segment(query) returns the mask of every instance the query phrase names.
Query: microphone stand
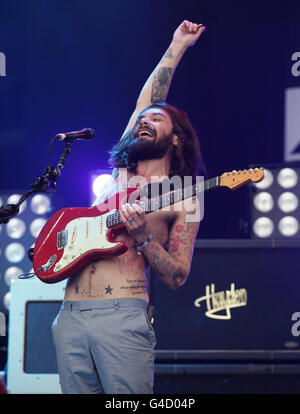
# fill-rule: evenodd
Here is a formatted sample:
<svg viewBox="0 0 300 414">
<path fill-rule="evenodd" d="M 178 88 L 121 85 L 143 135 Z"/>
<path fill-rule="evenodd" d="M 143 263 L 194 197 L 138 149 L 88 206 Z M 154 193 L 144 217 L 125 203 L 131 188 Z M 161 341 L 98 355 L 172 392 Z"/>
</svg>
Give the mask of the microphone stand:
<svg viewBox="0 0 300 414">
<path fill-rule="evenodd" d="M 51 166 L 51 151 L 52 145 L 55 139 L 54 137 L 50 142 L 49 161 L 49 165 L 44 170 L 44 174 L 37 177 L 34 182 L 30 185 L 32 189 L 21 196 L 21 197 L 17 204 L 8 204 L 0 207 L 0 224 L 4 224 L 8 223 L 10 219 L 18 215 L 20 209 L 20 205 L 29 197 L 33 194 L 41 192 L 49 193 L 56 192 L 56 182 L 60 175 L 63 167 L 67 158 L 71 151 L 72 145 L 72 141 L 66 141 L 62 154 L 56 167 Z M 52 187 L 49 190 L 49 184 Z"/>
</svg>

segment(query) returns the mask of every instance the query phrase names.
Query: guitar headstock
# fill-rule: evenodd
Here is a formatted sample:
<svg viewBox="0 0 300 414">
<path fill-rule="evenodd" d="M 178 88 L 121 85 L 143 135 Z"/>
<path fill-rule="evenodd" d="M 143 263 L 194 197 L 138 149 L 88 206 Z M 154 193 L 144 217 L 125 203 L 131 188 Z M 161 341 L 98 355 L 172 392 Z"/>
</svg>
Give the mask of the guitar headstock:
<svg viewBox="0 0 300 414">
<path fill-rule="evenodd" d="M 238 188 L 247 183 L 251 181 L 256 183 L 261 181 L 264 179 L 264 175 L 263 168 L 254 168 L 256 169 L 243 170 L 228 172 L 222 174 L 220 178 L 221 178 L 220 183 L 221 186 L 226 186 L 233 190 Z"/>
</svg>

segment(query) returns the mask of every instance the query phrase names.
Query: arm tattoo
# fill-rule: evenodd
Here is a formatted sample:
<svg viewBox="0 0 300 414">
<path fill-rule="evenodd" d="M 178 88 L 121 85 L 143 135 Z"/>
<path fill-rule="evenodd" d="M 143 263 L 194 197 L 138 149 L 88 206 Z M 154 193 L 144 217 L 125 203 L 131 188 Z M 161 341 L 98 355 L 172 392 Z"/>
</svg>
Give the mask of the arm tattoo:
<svg viewBox="0 0 300 414">
<path fill-rule="evenodd" d="M 182 274 L 180 270 L 178 270 L 174 272 L 172 276 L 173 282 L 175 287 L 178 287 L 183 280 L 184 279 Z"/>
<path fill-rule="evenodd" d="M 150 265 L 161 279 L 166 282 L 169 286 L 173 286 L 177 287 L 184 278 L 180 269 L 179 270 L 180 263 L 176 257 L 170 257 L 168 253 L 164 250 L 158 250 L 154 243 L 151 245 L 150 243 L 147 247 L 148 255 L 146 254 Z"/>
<path fill-rule="evenodd" d="M 165 100 L 167 96 L 168 91 L 172 78 L 174 72 L 174 68 L 162 67 L 158 69 L 158 70 L 154 77 L 151 94 L 151 103 L 160 102 Z"/>
<path fill-rule="evenodd" d="M 174 57 L 172 53 L 171 47 L 169 47 L 163 57 L 164 58 L 168 58 L 170 59 Z"/>
<path fill-rule="evenodd" d="M 176 253 L 178 252 L 180 243 L 185 244 L 187 244 L 187 242 L 183 240 L 178 236 L 174 237 L 170 237 L 170 240 L 172 243 L 171 251 L 172 253 L 176 252 Z"/>
<path fill-rule="evenodd" d="M 180 245 L 185 245 L 185 254 L 188 255 L 188 253 L 192 247 L 194 243 L 194 241 L 195 223 L 191 222 L 187 222 L 185 227 L 181 224 L 179 224 L 175 226 L 175 232 L 174 236 L 170 237 L 169 240 L 170 240 L 169 244 L 170 250 L 173 253 L 177 253 L 179 257 L 181 254 L 179 251 Z"/>
</svg>

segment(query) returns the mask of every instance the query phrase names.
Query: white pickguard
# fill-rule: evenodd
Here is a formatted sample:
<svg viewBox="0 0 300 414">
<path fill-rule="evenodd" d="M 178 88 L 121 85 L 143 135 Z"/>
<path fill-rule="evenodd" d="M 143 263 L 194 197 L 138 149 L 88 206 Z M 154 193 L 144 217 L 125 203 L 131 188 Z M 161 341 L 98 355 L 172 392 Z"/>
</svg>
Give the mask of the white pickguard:
<svg viewBox="0 0 300 414">
<path fill-rule="evenodd" d="M 117 246 L 119 242 L 112 243 L 107 240 L 106 235 L 107 232 L 106 219 L 108 215 L 114 213 L 116 209 L 105 214 L 95 217 L 83 217 L 72 220 L 67 225 L 65 229 L 68 235 L 67 243 L 64 247 L 63 254 L 61 258 L 56 264 L 54 268 L 54 272 L 62 270 L 64 268 L 81 256 L 89 251 L 97 249 L 109 249 Z"/>
</svg>

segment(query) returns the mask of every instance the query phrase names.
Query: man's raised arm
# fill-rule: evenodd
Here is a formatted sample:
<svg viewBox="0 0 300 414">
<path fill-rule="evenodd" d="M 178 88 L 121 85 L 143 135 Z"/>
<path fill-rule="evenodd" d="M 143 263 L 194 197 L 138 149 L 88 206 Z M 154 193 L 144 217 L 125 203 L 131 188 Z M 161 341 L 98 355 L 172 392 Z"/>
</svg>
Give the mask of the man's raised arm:
<svg viewBox="0 0 300 414">
<path fill-rule="evenodd" d="M 147 80 L 138 98 L 135 109 L 123 134 L 121 139 L 125 136 L 134 125 L 138 116 L 142 110 L 154 103 L 166 100 L 173 75 L 177 65 L 188 48 L 194 45 L 197 40 L 205 29 L 205 26 L 184 20 L 176 30 L 173 35 L 172 41 L 169 47 L 156 67 Z"/>
</svg>

